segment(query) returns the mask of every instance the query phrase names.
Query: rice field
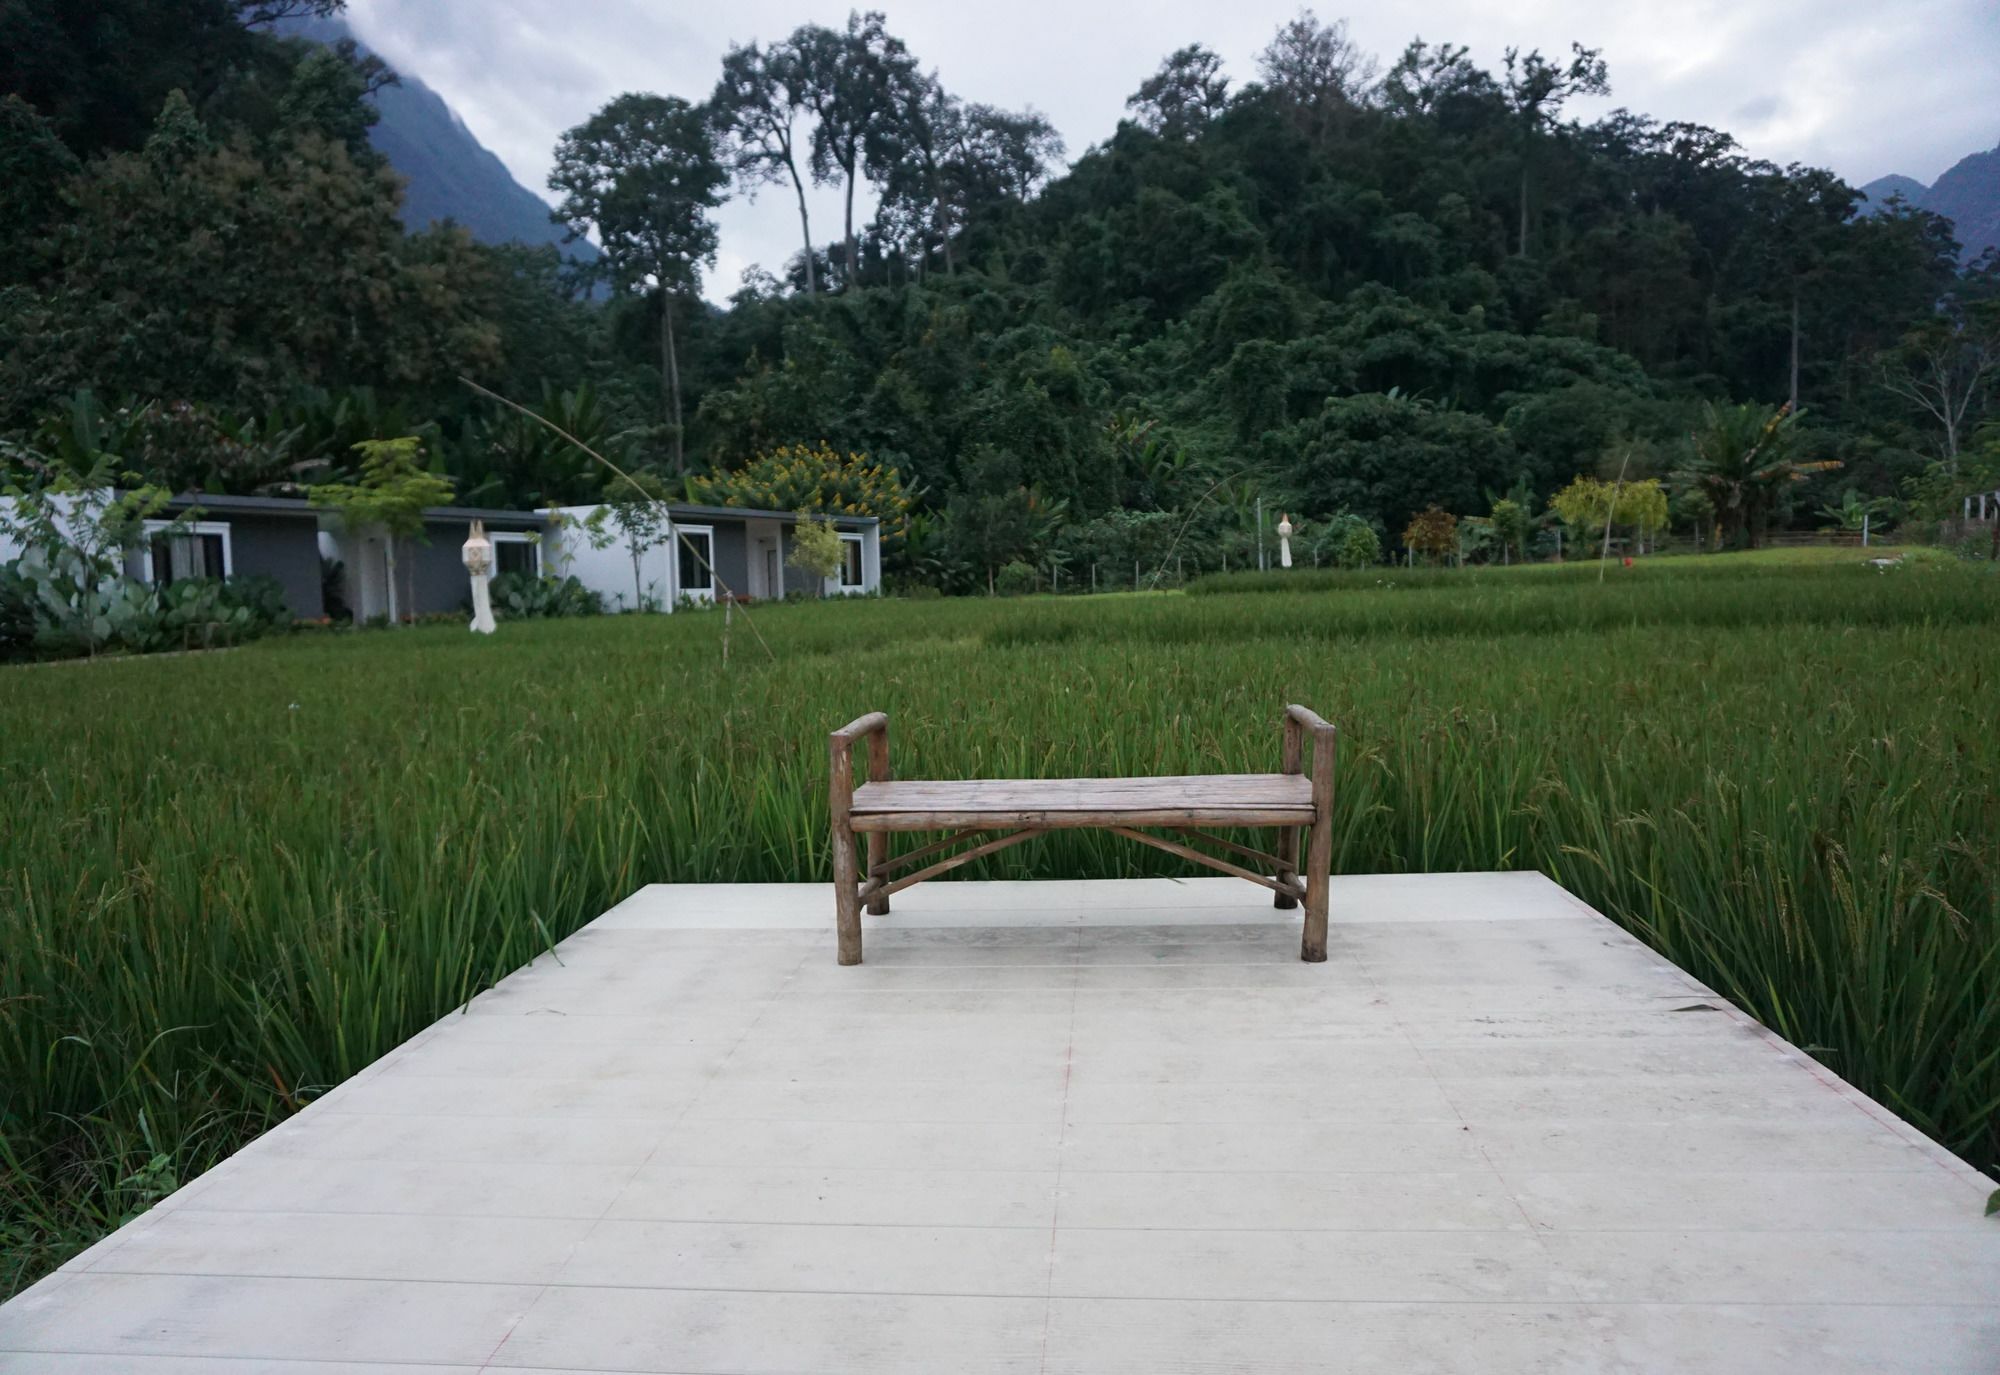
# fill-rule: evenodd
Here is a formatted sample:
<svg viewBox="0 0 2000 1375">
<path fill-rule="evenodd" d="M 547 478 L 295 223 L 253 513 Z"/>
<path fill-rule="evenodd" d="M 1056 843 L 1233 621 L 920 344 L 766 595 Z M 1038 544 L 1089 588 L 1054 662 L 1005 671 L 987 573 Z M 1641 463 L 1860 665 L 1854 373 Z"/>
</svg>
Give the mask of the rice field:
<svg viewBox="0 0 2000 1375">
<path fill-rule="evenodd" d="M 0 1295 L 12 1291 L 648 881 L 825 880 L 825 732 L 868 708 L 891 713 L 899 772 L 1033 776 L 1274 768 L 1282 704 L 1305 701 L 1341 725 L 1337 871 L 1541 868 L 1976 1165 L 2000 1166 L 2000 580 L 1989 567 L 1920 559 L 1883 574 L 1858 561 L 1710 557 L 1621 568 L 1352 574 L 1214 581 L 1183 594 L 790 605 L 754 613 L 768 648 L 715 614 L 519 623 L 484 641 L 451 627 L 295 637 L 211 655 L 0 669 Z M 1017 847 L 964 870 L 971 877 L 1111 877 L 1184 872 L 1170 855 L 1074 832 Z"/>
</svg>

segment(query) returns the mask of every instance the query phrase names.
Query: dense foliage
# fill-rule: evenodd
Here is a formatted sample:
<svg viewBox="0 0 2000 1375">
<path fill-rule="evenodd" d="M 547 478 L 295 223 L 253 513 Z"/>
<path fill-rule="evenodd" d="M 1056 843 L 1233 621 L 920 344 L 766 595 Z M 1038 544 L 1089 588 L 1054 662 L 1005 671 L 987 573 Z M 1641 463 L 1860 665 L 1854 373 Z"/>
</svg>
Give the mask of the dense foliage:
<svg viewBox="0 0 2000 1375">
<path fill-rule="evenodd" d="M 558 437 L 456 385 L 464 375 L 530 405 L 625 467 L 716 484 L 773 449 L 821 442 L 884 466 L 916 500 L 910 537 L 889 554 L 897 578 L 967 591 L 1019 562 L 1053 583 L 1137 561 L 1148 578 L 1239 563 L 1254 550 L 1255 499 L 1319 524 L 1359 518 L 1388 546 L 1429 506 L 1464 518 L 1461 557 L 1508 559 L 1552 551 L 1544 505 L 1578 475 L 1664 480 L 1674 528 L 1742 544 L 1846 501 L 1898 502 L 1919 487 L 1944 512 L 2000 376 L 2000 276 L 1991 257 L 1961 270 L 1946 220 L 1896 204 L 1859 216 L 1857 192 L 1824 170 L 1754 161 L 1722 131 L 1619 111 L 1585 123 L 1569 107 L 1614 82 L 1595 51 L 1509 53 L 1500 72 L 1482 71 L 1460 47 L 1416 42 L 1385 66 L 1308 13 L 1283 28 L 1242 84 L 1199 44 L 1177 49 L 1128 101 L 1131 118 L 1061 171 L 1062 144 L 1042 117 L 959 100 L 874 13 L 729 52 L 713 92 L 621 96 L 563 136 L 554 178 L 564 222 L 603 244 L 596 299 L 550 251 L 482 247 L 451 227 L 401 233 L 395 176 L 368 147 L 369 93 L 391 77 L 372 57 L 271 36 L 273 13 L 338 9 L 338 1 L 119 0 L 94 27 L 20 3 L 0 5 L 0 334 L 0 428 L 32 440 L 80 409 L 191 415 L 226 458 L 148 474 L 168 484 L 263 492 L 314 463 L 342 478 L 355 442 L 416 434 L 465 501 L 537 504 L 595 499 L 604 472 Z M 714 309 L 698 294 L 716 245 L 711 209 L 732 187 L 800 224 L 800 252 Z M 847 211 L 833 243 L 815 239 L 803 192 L 811 180 L 842 187 Z M 1784 410 L 1780 477 L 1750 448 Z M 854 191 L 867 182 L 879 196 L 872 222 L 856 223 Z"/>
</svg>

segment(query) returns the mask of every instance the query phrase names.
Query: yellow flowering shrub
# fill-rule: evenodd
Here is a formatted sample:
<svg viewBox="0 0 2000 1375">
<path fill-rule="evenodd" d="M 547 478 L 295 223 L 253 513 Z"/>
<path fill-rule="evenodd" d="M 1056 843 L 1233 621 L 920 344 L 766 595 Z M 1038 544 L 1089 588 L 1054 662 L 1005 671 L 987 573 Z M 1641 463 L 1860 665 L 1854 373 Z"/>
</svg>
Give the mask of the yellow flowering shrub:
<svg viewBox="0 0 2000 1375">
<path fill-rule="evenodd" d="M 784 445 L 761 454 L 737 470 L 688 479 L 693 498 L 707 504 L 777 511 L 878 517 L 885 547 L 903 536 L 912 499 L 895 467 L 857 452 L 840 453 L 823 441 L 815 445 Z"/>
</svg>

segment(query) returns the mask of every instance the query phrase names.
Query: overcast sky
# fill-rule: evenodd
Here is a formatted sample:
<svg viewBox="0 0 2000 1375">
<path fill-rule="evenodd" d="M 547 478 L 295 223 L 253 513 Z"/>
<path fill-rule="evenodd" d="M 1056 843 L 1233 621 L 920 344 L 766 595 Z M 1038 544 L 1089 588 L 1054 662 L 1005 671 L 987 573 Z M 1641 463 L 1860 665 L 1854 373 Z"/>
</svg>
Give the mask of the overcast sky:
<svg viewBox="0 0 2000 1375">
<path fill-rule="evenodd" d="M 1519 0 L 1406 0 L 1347 9 L 1351 35 L 1388 65 L 1413 36 L 1464 44 L 1493 71 L 1507 45 L 1565 54 L 1572 40 L 1603 50 L 1613 96 L 1576 109 L 1586 115 L 1621 106 L 1665 120 L 1689 120 L 1728 129 L 1756 157 L 1828 166 L 1855 185 L 1894 171 L 1928 182 L 1964 155 L 2000 144 L 2000 3 L 1990 0 Z M 524 185 L 541 193 L 559 135 L 626 90 L 707 98 L 728 44 L 780 38 L 805 21 L 842 25 L 851 5 L 798 0 L 349 0 L 349 20 L 362 41 L 439 92 Z M 889 26 L 956 95 L 1009 108 L 1032 106 L 1052 119 L 1075 156 L 1112 133 L 1127 97 L 1175 46 L 1197 41 L 1219 52 L 1234 83 L 1253 78 L 1255 55 L 1298 7 L 1294 0 L 1155 0 L 1147 5 L 1045 0 L 972 5 L 964 0 L 897 0 L 882 4 Z M 719 211 L 720 253 L 704 292 L 721 301 L 753 263 L 776 272 L 798 245 L 788 188 L 766 187 L 753 204 L 739 197 Z M 839 236 L 840 196 L 824 187 L 811 205 L 817 241 Z M 1316 10 L 1329 22 L 1343 11 L 1325 4 Z"/>
</svg>

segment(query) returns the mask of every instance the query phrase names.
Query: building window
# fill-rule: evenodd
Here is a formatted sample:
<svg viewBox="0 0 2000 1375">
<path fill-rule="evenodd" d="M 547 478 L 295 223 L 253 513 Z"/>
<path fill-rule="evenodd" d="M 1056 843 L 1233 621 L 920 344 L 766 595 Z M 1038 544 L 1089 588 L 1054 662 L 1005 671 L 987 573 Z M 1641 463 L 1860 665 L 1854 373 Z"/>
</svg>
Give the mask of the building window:
<svg viewBox="0 0 2000 1375">
<path fill-rule="evenodd" d="M 712 599 L 715 593 L 713 569 L 714 544 L 712 527 L 676 525 L 674 529 L 677 555 L 678 590 L 680 595 L 700 599 Z"/>
<path fill-rule="evenodd" d="M 540 576 L 539 542 L 532 535 L 520 532 L 489 532 L 488 537 L 494 545 L 494 570 L 496 574 L 513 573 L 532 579 Z"/>
<path fill-rule="evenodd" d="M 229 525 L 222 522 L 198 522 L 177 526 L 167 521 L 146 521 L 143 528 L 146 538 L 146 555 L 142 565 L 145 580 L 161 587 L 186 578 L 227 578 L 234 573 Z"/>
<path fill-rule="evenodd" d="M 841 533 L 843 557 L 839 577 L 839 585 L 842 590 L 861 590 L 864 586 L 863 562 L 864 536 L 857 533 Z"/>
</svg>

